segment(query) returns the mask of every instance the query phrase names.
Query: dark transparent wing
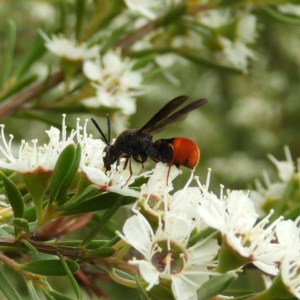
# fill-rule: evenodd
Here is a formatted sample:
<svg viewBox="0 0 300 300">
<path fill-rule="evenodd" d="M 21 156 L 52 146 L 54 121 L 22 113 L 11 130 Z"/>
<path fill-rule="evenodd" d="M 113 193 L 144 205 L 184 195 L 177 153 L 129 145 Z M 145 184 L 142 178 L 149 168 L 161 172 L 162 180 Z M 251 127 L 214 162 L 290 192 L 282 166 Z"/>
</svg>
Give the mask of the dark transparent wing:
<svg viewBox="0 0 300 300">
<path fill-rule="evenodd" d="M 140 133 L 141 131 L 148 132 L 153 132 L 152 128 L 157 126 L 156 125 L 167 117 L 183 103 L 189 98 L 186 96 L 179 96 L 171 100 L 156 113 L 143 127 L 138 130 Z"/>
<path fill-rule="evenodd" d="M 188 113 L 209 102 L 205 99 L 199 99 L 188 104 L 181 109 L 170 115 L 165 118 L 161 119 L 150 127 L 145 130 L 149 133 L 152 133 L 158 131 L 164 127 L 168 125 L 170 125 L 183 119 L 187 116 Z"/>
</svg>

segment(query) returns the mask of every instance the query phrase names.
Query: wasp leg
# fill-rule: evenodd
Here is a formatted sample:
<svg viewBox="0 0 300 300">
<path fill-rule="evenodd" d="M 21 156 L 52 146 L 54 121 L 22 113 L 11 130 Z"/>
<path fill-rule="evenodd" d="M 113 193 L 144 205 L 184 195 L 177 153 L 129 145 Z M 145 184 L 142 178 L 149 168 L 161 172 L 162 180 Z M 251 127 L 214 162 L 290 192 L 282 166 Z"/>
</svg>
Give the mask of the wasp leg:
<svg viewBox="0 0 300 300">
<path fill-rule="evenodd" d="M 144 168 L 144 163 L 147 159 L 148 156 L 144 154 L 142 154 L 141 153 L 140 158 L 138 156 L 134 156 L 133 159 L 137 162 L 141 163 L 142 165 L 142 167 L 139 173 L 137 174 L 139 175 L 143 172 Z"/>
<path fill-rule="evenodd" d="M 123 170 L 124 170 L 128 167 L 127 166 L 129 162 L 129 170 L 130 174 L 128 178 L 125 183 L 121 188 L 125 187 L 128 183 L 133 175 L 132 166 L 132 160 L 131 158 L 133 157 L 129 156 L 131 157 L 127 157 L 125 162 Z"/>
<path fill-rule="evenodd" d="M 174 164 L 175 156 L 175 151 L 173 146 L 170 142 L 168 145 L 168 147 L 170 151 L 171 154 L 172 152 L 172 159 L 168 161 L 168 170 L 167 174 L 166 185 L 168 186 L 169 177 L 171 168 Z"/>
<path fill-rule="evenodd" d="M 127 167 L 128 163 L 131 158 L 130 155 L 128 158 L 127 156 L 124 164 L 123 169 L 124 171 Z"/>
</svg>

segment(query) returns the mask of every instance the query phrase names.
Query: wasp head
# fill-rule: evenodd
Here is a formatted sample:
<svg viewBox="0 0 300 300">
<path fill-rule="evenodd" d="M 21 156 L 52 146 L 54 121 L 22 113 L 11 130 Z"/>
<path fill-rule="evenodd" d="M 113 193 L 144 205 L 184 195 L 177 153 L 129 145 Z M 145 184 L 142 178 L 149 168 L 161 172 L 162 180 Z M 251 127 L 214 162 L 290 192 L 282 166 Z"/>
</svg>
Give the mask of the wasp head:
<svg viewBox="0 0 300 300">
<path fill-rule="evenodd" d="M 114 145 L 107 145 L 104 149 L 105 156 L 103 158 L 104 165 L 107 171 L 111 169 L 111 165 L 118 160 L 118 158 L 115 149 Z"/>
</svg>

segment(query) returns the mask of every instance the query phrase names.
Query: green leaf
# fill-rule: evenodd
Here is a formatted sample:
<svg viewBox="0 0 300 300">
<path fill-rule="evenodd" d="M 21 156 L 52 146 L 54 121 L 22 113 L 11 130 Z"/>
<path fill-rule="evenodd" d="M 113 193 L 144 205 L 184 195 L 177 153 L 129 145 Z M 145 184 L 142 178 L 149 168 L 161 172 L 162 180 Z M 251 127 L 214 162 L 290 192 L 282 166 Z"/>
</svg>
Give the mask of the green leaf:
<svg viewBox="0 0 300 300">
<path fill-rule="evenodd" d="M 197 64 L 207 67 L 215 69 L 222 71 L 228 72 L 236 74 L 242 74 L 242 71 L 237 69 L 221 65 L 214 62 L 206 59 L 200 56 L 196 53 L 193 53 L 181 51 L 176 51 L 175 53 Z"/>
<path fill-rule="evenodd" d="M 76 21 L 75 32 L 75 36 L 76 40 L 79 40 L 80 38 L 83 26 L 83 22 L 86 9 L 86 0 L 76 0 Z"/>
<path fill-rule="evenodd" d="M 108 193 L 104 193 L 98 196 L 87 199 L 84 201 L 78 204 L 76 203 L 64 208 L 63 215 L 73 215 L 86 213 L 90 212 L 94 212 L 100 210 L 107 209 L 114 205 L 118 200 L 119 202 L 119 197 L 121 197 L 121 206 L 126 205 L 133 203 L 136 199 L 135 197 L 125 196 L 120 195 L 115 193 L 110 192 Z"/>
<path fill-rule="evenodd" d="M 29 49 L 24 59 L 20 64 L 18 69 L 16 70 L 15 75 L 17 77 L 21 77 L 25 74 L 26 74 L 30 67 L 43 55 L 46 50 L 45 46 L 44 45 L 44 41 L 41 35 L 39 34 L 38 34 L 34 41 L 29 45 Z"/>
<path fill-rule="evenodd" d="M 86 257 L 107 257 L 112 256 L 115 252 L 114 248 L 110 247 L 101 247 L 98 249 L 92 250 L 88 250 L 86 253 Z"/>
<path fill-rule="evenodd" d="M 143 284 L 138 276 L 136 276 L 137 291 L 140 299 L 143 300 L 151 300 L 151 299 L 145 289 L 145 282 L 143 286 Z"/>
<path fill-rule="evenodd" d="M 93 184 L 91 184 L 85 188 L 81 193 L 77 194 L 74 195 L 66 204 L 66 205 L 61 207 L 62 209 L 76 206 L 90 198 L 92 198 L 100 196 L 102 192 L 98 189 L 100 188 Z"/>
<path fill-rule="evenodd" d="M 195 233 L 195 235 L 193 232 L 188 242 L 188 246 L 190 247 L 194 245 L 198 242 L 202 240 L 215 233 L 217 233 L 217 230 L 213 228 L 209 227 L 206 228 L 200 231 Z"/>
<path fill-rule="evenodd" d="M 283 214 L 287 206 L 287 204 L 293 192 L 298 186 L 297 184 L 299 184 L 293 179 L 291 179 L 286 185 L 281 197 L 274 208 L 274 212 L 270 217 L 270 221 L 272 222 L 276 220 L 277 218 Z"/>
<path fill-rule="evenodd" d="M 26 186 L 28 190 L 32 197 L 36 211 L 36 213 L 37 219 L 39 224 L 42 224 L 43 220 L 42 219 L 42 214 L 43 198 L 47 189 L 51 175 L 49 172 L 40 172 L 38 173 L 27 173 L 23 174 L 23 178 Z"/>
<path fill-rule="evenodd" d="M 83 239 L 82 244 L 83 245 L 87 245 L 102 229 L 107 223 L 109 220 L 115 213 L 119 208 L 122 202 L 122 196 L 119 195 L 119 196 L 112 206 L 105 212 L 97 222 L 95 222 L 87 236 Z"/>
<path fill-rule="evenodd" d="M 15 43 L 16 39 L 16 26 L 13 20 L 9 20 L 8 23 L 8 35 L 6 51 L 4 57 L 2 64 L 1 85 L 6 82 L 8 77 L 9 77 L 11 72 L 14 54 Z"/>
<path fill-rule="evenodd" d="M 39 300 L 39 298 L 37 294 L 36 290 L 32 282 L 33 281 L 26 281 L 26 282 L 28 289 L 30 297 L 30 300 Z"/>
<path fill-rule="evenodd" d="M 39 77 L 36 75 L 32 75 L 28 76 L 19 80 L 12 85 L 9 90 L 8 90 L 0 97 L 0 101 L 6 100 L 7 98 L 23 89 L 25 87 L 29 85 L 37 79 Z"/>
<path fill-rule="evenodd" d="M 76 247 L 80 246 L 82 242 L 82 240 L 72 240 L 70 241 L 66 241 L 52 242 L 48 242 L 49 245 L 57 246 L 61 246 Z M 93 240 L 85 247 L 88 249 L 96 249 L 108 244 L 106 240 Z"/>
<path fill-rule="evenodd" d="M 5 275 L 4 274 L 3 270 L 0 270 L 0 289 L 4 295 L 7 299 L 8 300 L 21 300 L 23 299 L 17 291 L 12 285 Z"/>
<path fill-rule="evenodd" d="M 135 277 L 130 274 L 119 269 L 113 268 L 112 271 L 115 275 L 123 280 L 128 281 L 135 282 Z"/>
<path fill-rule="evenodd" d="M 49 294 L 56 300 L 73 300 L 73 298 L 70 298 L 66 296 L 65 295 L 58 292 L 54 290 L 50 291 L 49 290 Z"/>
<path fill-rule="evenodd" d="M 65 268 L 61 260 L 54 259 L 51 259 L 47 260 L 43 260 L 35 261 L 25 264 L 20 265 L 20 268 L 26 271 L 36 274 L 48 276 L 63 276 L 67 275 Z M 71 260 L 65 260 L 65 262 L 69 268 L 70 272 L 74 273 L 79 269 L 79 265 L 75 262 Z"/>
<path fill-rule="evenodd" d="M 198 297 L 198 300 L 205 300 L 217 295 L 223 292 L 237 277 L 237 275 L 232 273 L 216 276 L 213 276 L 211 279 L 206 282 L 199 288 L 197 293 Z"/>
<path fill-rule="evenodd" d="M 78 169 L 80 161 L 81 155 L 81 149 L 79 145 L 76 148 L 72 143 L 63 150 L 59 157 L 55 166 L 53 174 L 50 182 L 50 186 L 49 190 L 50 194 L 50 199 L 49 204 L 51 204 L 55 201 L 59 204 L 63 204 L 66 200 L 67 192 L 71 185 L 74 179 Z"/>
<path fill-rule="evenodd" d="M 290 16 L 280 12 L 280 11 L 269 6 L 265 6 L 260 8 L 264 11 L 266 15 L 267 15 L 273 19 L 282 23 L 284 23 L 292 25 L 300 25 L 300 18 L 296 16 Z"/>
<path fill-rule="evenodd" d="M 15 227 L 16 228 L 20 229 L 21 231 L 30 232 L 29 226 L 29 222 L 26 219 L 22 218 L 14 218 L 13 220 L 13 224 Z"/>
<path fill-rule="evenodd" d="M 79 286 L 77 282 L 72 273 L 73 273 L 70 268 L 62 254 L 59 254 L 60 260 L 63 266 L 65 271 L 71 282 L 71 284 L 77 297 L 77 299 L 82 299 L 81 291 Z"/>
<path fill-rule="evenodd" d="M 6 177 L 4 173 L 0 172 L 0 175 L 3 181 L 8 199 L 9 200 L 13 210 L 15 219 L 16 218 L 22 218 L 24 213 L 24 202 L 21 194 L 19 190 L 15 184 L 10 179 Z"/>
</svg>

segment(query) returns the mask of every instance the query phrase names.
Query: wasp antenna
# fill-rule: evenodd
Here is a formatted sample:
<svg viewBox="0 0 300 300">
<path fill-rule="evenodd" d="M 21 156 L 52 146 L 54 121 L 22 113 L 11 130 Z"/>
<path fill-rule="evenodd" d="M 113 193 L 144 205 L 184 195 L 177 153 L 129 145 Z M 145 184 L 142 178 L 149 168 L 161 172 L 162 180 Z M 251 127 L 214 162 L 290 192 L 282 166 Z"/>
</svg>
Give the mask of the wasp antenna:
<svg viewBox="0 0 300 300">
<path fill-rule="evenodd" d="M 111 142 L 111 127 L 110 118 L 108 114 L 106 114 L 107 124 L 108 134 L 107 138 L 109 146 Z"/>
<path fill-rule="evenodd" d="M 101 135 L 104 141 L 107 145 L 110 145 L 109 141 L 111 140 L 109 138 L 108 140 L 102 130 L 98 124 L 95 119 L 91 118 L 92 121 L 94 125 L 97 129 Z M 109 135 L 110 137 L 110 133 L 109 131 Z"/>
</svg>

